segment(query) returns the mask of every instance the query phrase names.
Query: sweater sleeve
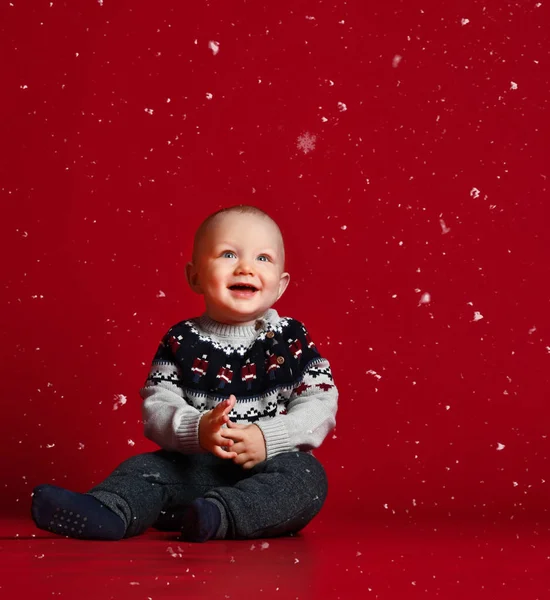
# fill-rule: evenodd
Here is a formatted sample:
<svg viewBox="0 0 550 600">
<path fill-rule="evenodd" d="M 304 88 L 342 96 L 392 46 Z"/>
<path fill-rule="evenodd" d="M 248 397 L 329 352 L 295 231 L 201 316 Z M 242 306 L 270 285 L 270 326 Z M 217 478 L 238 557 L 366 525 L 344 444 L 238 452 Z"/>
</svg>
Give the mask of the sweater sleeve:
<svg viewBox="0 0 550 600">
<path fill-rule="evenodd" d="M 162 448 L 169 451 L 176 451 L 186 454 L 207 452 L 199 445 L 198 431 L 200 419 L 202 415 L 199 410 L 187 403 L 184 394 L 180 372 L 173 358 L 170 347 L 170 331 L 163 339 L 152 362 L 152 366 L 144 386 L 139 392 L 143 400 L 142 409 L 145 436 L 157 444 Z"/>
<path fill-rule="evenodd" d="M 329 362 L 320 356 L 313 360 L 304 368 L 301 380 L 294 387 L 288 402 L 286 413 L 267 420 L 263 420 L 256 423 L 262 431 L 265 440 L 268 459 L 280 453 L 297 449 L 307 451 L 319 447 L 327 435 L 335 426 L 337 409 L 338 391 L 334 384 Z"/>
</svg>

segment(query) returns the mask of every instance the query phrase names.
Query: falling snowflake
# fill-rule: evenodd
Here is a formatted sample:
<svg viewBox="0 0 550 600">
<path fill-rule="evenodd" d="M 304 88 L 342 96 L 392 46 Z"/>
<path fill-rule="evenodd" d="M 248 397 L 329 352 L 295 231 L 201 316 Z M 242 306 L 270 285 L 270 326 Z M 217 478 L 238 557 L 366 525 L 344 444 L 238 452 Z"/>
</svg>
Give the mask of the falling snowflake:
<svg viewBox="0 0 550 600">
<path fill-rule="evenodd" d="M 219 42 L 212 40 L 208 42 L 208 46 L 209 48 L 212 52 L 215 57 L 219 51 Z"/>
<path fill-rule="evenodd" d="M 346 104 L 342 102 L 338 102 L 338 104 L 337 105 L 340 112 L 344 112 L 347 110 L 347 106 Z"/>
<path fill-rule="evenodd" d="M 265 549 L 269 548 L 269 543 L 267 542 L 262 542 L 261 546 L 261 550 L 265 550 Z"/>
<path fill-rule="evenodd" d="M 154 110 L 149 108 L 145 108 L 144 111 L 150 115 L 153 115 Z"/>
<path fill-rule="evenodd" d="M 478 311 L 474 311 L 473 323 L 474 322 L 484 319 L 483 318 L 485 317 Z"/>
<path fill-rule="evenodd" d="M 518 88 L 518 84 L 516 82 L 512 81 L 510 83 L 510 90 L 517 90 Z"/>
<path fill-rule="evenodd" d="M 393 57 L 392 62 L 392 66 L 393 68 L 397 68 L 401 61 L 403 57 L 400 55 L 397 54 Z"/>
<path fill-rule="evenodd" d="M 424 292 L 426 293 L 423 293 L 419 301 L 419 306 L 425 304 L 427 304 L 431 302 L 431 296 L 428 292 Z"/>
<path fill-rule="evenodd" d="M 374 376 L 377 380 L 379 380 L 383 377 L 377 373 L 373 370 L 368 370 L 367 369 L 366 374 L 370 374 Z"/>
<path fill-rule="evenodd" d="M 133 440 L 129 439 L 128 440 L 128 445 L 133 447 L 135 444 L 135 442 Z"/>
<path fill-rule="evenodd" d="M 316 136 L 307 132 L 297 137 L 297 148 L 305 154 L 307 154 L 315 149 L 316 141 Z"/>
<path fill-rule="evenodd" d="M 444 235 L 450 232 L 450 228 L 446 226 L 445 220 L 441 219 L 440 218 L 439 222 L 442 232 L 443 236 Z"/>
<path fill-rule="evenodd" d="M 113 406 L 113 410 L 119 410 L 117 409 L 122 406 L 127 403 L 127 398 L 125 395 L 121 394 L 115 394 L 114 398 L 115 402 Z"/>
<path fill-rule="evenodd" d="M 465 18 L 462 18 L 461 21 L 461 25 L 464 26 L 468 24 L 470 22 L 469 19 Z"/>
<path fill-rule="evenodd" d="M 497 451 L 500 451 L 504 449 L 505 447 L 505 445 L 501 443 L 497 443 Z"/>
<path fill-rule="evenodd" d="M 160 289 L 156 296 L 158 298 L 164 298 L 166 296 L 164 292 L 161 290 Z"/>
<path fill-rule="evenodd" d="M 480 194 L 480 190 L 474 187 L 470 190 L 470 196 L 475 199 L 479 198 Z"/>
</svg>

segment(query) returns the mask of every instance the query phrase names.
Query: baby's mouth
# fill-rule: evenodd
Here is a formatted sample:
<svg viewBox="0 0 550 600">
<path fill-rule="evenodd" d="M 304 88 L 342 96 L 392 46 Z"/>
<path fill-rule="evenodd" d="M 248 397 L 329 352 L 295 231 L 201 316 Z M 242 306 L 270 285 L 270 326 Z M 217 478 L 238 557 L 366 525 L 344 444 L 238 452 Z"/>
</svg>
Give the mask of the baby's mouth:
<svg viewBox="0 0 550 600">
<path fill-rule="evenodd" d="M 255 292 L 258 291 L 256 287 L 252 285 L 248 284 L 234 284 L 236 285 L 229 286 L 229 289 L 233 291 Z"/>
</svg>

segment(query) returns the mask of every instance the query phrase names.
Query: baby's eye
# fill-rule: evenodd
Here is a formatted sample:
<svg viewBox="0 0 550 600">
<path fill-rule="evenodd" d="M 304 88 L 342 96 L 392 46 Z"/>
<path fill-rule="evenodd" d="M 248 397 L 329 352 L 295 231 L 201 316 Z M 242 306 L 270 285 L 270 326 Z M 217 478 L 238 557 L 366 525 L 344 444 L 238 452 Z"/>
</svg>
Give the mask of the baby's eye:
<svg viewBox="0 0 550 600">
<path fill-rule="evenodd" d="M 236 258 L 236 254 L 232 251 L 225 251 L 224 253 L 223 251 L 222 257 L 227 258 Z"/>
<path fill-rule="evenodd" d="M 264 255 L 259 255 L 257 259 L 257 260 L 267 262 L 271 261 L 270 260 L 270 258 L 268 256 Z"/>
</svg>

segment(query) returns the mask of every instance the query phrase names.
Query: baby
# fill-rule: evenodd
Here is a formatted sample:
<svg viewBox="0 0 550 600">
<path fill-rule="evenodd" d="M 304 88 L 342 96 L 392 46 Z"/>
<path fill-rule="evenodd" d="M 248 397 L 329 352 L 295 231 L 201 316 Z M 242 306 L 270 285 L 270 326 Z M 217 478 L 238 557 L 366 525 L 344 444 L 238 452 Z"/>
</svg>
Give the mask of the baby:
<svg viewBox="0 0 550 600">
<path fill-rule="evenodd" d="M 240 205 L 218 211 L 202 222 L 195 236 L 192 260 L 185 269 L 190 288 L 204 297 L 205 314 L 174 325 L 161 340 L 145 385 L 141 392 L 145 435 L 162 449 L 134 456 L 120 464 L 105 480 L 84 495 L 51 485 L 40 485 L 33 490 L 32 517 L 39 528 L 65 536 L 83 539 L 117 540 L 141 534 L 151 526 L 164 531 L 180 531 L 182 539 L 199 543 L 212 539 L 249 539 L 297 533 L 320 511 L 327 494 L 327 481 L 324 469 L 310 451 L 319 446 L 335 424 L 338 395 L 327 360 L 322 358 L 304 326 L 294 319 L 279 316 L 272 307 L 288 287 L 289 274 L 284 271 L 285 250 L 279 227 L 266 213 L 256 207 Z"/>
</svg>

